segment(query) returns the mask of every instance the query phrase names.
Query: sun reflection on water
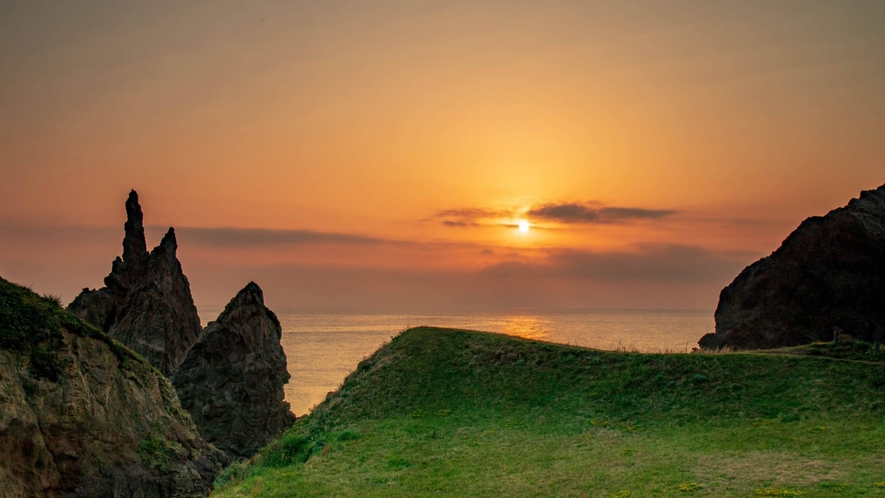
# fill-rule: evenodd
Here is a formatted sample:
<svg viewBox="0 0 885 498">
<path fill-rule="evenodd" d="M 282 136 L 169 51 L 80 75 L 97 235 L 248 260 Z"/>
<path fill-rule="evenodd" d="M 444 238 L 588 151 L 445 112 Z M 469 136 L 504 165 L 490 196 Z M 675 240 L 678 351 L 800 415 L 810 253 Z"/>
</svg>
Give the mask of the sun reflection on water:
<svg viewBox="0 0 885 498">
<path fill-rule="evenodd" d="M 503 323 L 502 332 L 508 335 L 535 340 L 544 340 L 549 337 L 550 331 L 547 321 L 535 316 L 530 316 L 520 315 L 518 316 L 510 316 L 505 318 Z"/>
</svg>

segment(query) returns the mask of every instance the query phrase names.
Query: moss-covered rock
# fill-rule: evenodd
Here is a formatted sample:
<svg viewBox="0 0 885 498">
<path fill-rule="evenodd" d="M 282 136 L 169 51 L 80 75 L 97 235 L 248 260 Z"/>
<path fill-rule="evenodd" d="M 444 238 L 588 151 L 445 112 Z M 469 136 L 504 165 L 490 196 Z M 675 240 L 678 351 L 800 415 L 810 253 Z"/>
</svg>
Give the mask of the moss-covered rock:
<svg viewBox="0 0 885 498">
<path fill-rule="evenodd" d="M 4 448 L 0 465 L 0 488 L 3 496 L 137 496 L 141 497 L 204 496 L 225 461 L 224 455 L 200 437 L 189 415 L 182 409 L 171 383 L 146 361 L 99 330 L 60 308 L 56 300 L 41 297 L 27 289 L 0 279 L 0 447 Z"/>
</svg>

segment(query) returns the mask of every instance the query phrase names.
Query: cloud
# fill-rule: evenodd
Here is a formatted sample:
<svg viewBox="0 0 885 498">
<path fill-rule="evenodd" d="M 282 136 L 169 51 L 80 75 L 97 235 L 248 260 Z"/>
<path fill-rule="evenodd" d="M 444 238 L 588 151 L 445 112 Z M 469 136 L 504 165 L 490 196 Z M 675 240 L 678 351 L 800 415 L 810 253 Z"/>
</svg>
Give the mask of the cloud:
<svg viewBox="0 0 885 498">
<path fill-rule="evenodd" d="M 514 211 L 508 210 L 497 210 L 481 208 L 461 208 L 457 209 L 449 209 L 440 211 L 428 218 L 428 220 L 437 221 L 446 226 L 453 227 L 502 226 L 501 219 L 508 219 L 514 216 Z"/>
<path fill-rule="evenodd" d="M 335 232 L 325 232 L 295 229 L 291 230 L 262 229 L 223 227 L 217 228 L 195 227 L 175 228 L 179 238 L 188 242 L 203 245 L 219 247 L 249 247 L 294 244 L 321 244 L 334 243 L 375 245 L 389 243 L 397 243 L 397 241 L 354 234 Z M 150 227 L 149 230 L 160 230 L 156 227 Z"/>
<path fill-rule="evenodd" d="M 572 202 L 552 203 L 533 206 L 519 210 L 515 209 L 508 210 L 504 209 L 468 208 L 450 209 L 439 211 L 427 219 L 436 221 L 448 227 L 475 227 L 492 226 L 512 228 L 519 226 L 513 220 L 523 218 L 536 222 L 554 222 L 564 224 L 622 224 L 637 221 L 660 219 L 676 213 L 678 211 L 666 209 L 649 209 L 629 207 L 605 206 L 598 202 L 589 201 L 585 202 Z M 545 228 L 543 225 L 536 228 Z"/>
<path fill-rule="evenodd" d="M 621 207 L 600 207 L 593 203 L 560 203 L 558 204 L 548 204 L 532 208 L 525 214 L 530 218 L 569 224 L 608 224 L 623 223 L 638 220 L 650 220 L 659 219 L 674 214 L 676 210 L 652 209 Z"/>
<path fill-rule="evenodd" d="M 443 225 L 451 227 L 466 227 L 479 226 L 479 223 L 463 220 L 443 220 L 442 223 Z"/>
</svg>

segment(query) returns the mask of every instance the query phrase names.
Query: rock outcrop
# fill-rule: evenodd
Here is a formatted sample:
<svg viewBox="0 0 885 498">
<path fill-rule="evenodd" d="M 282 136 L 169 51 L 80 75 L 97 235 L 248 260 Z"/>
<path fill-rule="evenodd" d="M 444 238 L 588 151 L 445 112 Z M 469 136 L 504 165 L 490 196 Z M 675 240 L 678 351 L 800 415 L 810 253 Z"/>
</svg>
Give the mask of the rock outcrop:
<svg viewBox="0 0 885 498">
<path fill-rule="evenodd" d="M 275 314 L 264 305 L 263 294 L 258 285 L 251 282 L 229 302 L 216 321 L 210 322 L 170 378 L 176 388 L 183 407 L 190 412 L 202 436 L 219 448 L 236 458 L 247 458 L 290 426 L 295 419 L 284 399 L 283 385 L 289 380 L 285 355 L 281 346 L 281 326 Z"/>
<path fill-rule="evenodd" d="M 836 328 L 855 338 L 872 342 L 885 339 L 885 185 L 875 190 L 861 192 L 860 199 L 853 199 L 844 207 L 833 210 L 823 217 L 808 218 L 790 235 L 775 252 L 745 268 L 728 287 L 722 290 L 715 314 L 716 332 L 705 336 L 698 342 L 703 349 L 730 347 L 738 349 L 772 348 L 832 340 Z"/>
<path fill-rule="evenodd" d="M 61 308 L 57 301 L 40 297 L 24 288 L 0 279 L 0 449 L 0 494 L 4 497 L 134 497 L 145 498 L 205 496 L 227 457 L 200 437 L 190 416 L 182 408 L 171 383 L 150 365 L 101 331 Z"/>
<path fill-rule="evenodd" d="M 171 227 L 154 251 L 148 252 L 145 240 L 142 211 L 138 201 L 137 193 L 132 190 L 126 203 L 127 220 L 124 225 L 123 256 L 115 258 L 111 272 L 105 279 L 105 287 L 97 290 L 84 289 L 69 306 L 69 310 L 107 333 L 141 355 L 167 376 L 182 359 L 186 351 L 198 338 L 201 330 L 199 317 L 190 292 L 189 283 L 176 256 L 177 244 L 174 231 Z"/>
</svg>

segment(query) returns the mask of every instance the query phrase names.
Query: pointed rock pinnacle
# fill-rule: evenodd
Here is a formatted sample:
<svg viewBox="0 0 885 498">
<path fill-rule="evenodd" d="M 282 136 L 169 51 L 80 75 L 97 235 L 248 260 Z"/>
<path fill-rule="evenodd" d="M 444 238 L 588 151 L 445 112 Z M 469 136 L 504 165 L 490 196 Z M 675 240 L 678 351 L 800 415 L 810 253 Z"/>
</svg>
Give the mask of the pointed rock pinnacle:
<svg viewBox="0 0 885 498">
<path fill-rule="evenodd" d="M 125 204 L 127 216 L 127 220 L 124 225 L 124 229 L 125 233 L 123 243 L 123 261 L 129 265 L 136 265 L 146 257 L 147 250 L 143 222 L 143 214 L 138 201 L 138 193 L 132 189 Z"/>
</svg>

